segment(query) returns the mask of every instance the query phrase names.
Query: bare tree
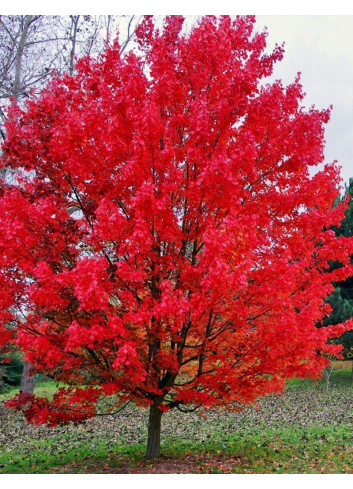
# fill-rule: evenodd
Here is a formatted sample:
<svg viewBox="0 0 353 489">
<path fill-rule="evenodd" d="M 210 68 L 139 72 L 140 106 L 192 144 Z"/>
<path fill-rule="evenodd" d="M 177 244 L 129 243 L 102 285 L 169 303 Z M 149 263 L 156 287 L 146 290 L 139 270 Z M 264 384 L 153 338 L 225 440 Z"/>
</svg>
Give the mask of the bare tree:
<svg viewBox="0 0 353 489">
<path fill-rule="evenodd" d="M 142 18 L 139 16 L 114 16 L 110 15 L 102 16 L 78 15 L 71 15 L 71 16 L 59 18 L 61 32 L 64 40 L 59 51 L 60 53 L 60 60 L 56 67 L 58 72 L 66 71 L 73 75 L 76 59 L 88 55 L 95 57 L 103 52 L 107 44 L 112 43 L 118 33 L 122 47 L 122 53 L 131 43 L 135 34 L 136 28 Z"/>
<path fill-rule="evenodd" d="M 6 117 L 5 109 L 11 102 L 21 104 L 29 95 L 31 91 L 39 91 L 55 66 L 55 62 L 58 56 L 57 49 L 60 33 L 53 30 L 53 17 L 34 15 L 17 15 L 13 16 L 0 16 L 0 98 L 2 107 L 0 112 L 2 120 L 1 137 L 5 139 L 5 132 L 3 127 Z"/>
<path fill-rule="evenodd" d="M 87 55 L 98 56 L 105 48 L 106 44 L 113 41 L 119 31 L 122 51 L 127 48 L 134 36 L 136 28 L 142 18 L 138 16 L 96 16 L 82 15 L 60 16 L 20 15 L 0 16 L 0 107 L 0 138 L 5 139 L 4 123 L 6 119 L 6 106 L 10 104 L 11 99 L 16 103 L 22 103 L 32 92 L 39 93 L 53 69 L 60 74 L 64 72 L 74 73 L 76 59 Z"/>
</svg>

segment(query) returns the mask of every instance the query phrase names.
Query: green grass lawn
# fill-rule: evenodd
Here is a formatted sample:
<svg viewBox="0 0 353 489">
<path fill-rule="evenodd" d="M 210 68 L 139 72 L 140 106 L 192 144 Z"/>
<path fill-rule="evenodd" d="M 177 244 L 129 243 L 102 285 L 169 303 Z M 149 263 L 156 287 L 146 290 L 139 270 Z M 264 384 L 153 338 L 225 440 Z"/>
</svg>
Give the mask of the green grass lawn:
<svg viewBox="0 0 353 489">
<path fill-rule="evenodd" d="M 163 418 L 162 445 L 162 460 L 149 462 L 143 460 L 147 431 L 147 412 L 130 405 L 118 415 L 98 417 L 76 426 L 72 424 L 55 428 L 28 425 L 19 414 L 14 414 L 0 403 L 0 473 L 128 473 L 133 472 L 238 473 L 353 473 L 353 386 L 350 380 L 351 369 L 337 370 L 332 374 L 328 388 L 323 380 L 319 382 L 295 379 L 289 381 L 284 394 L 261 399 L 258 406 L 247 407 L 241 414 L 222 411 L 208 411 L 205 417 L 197 413 L 183 414 L 178 411 L 166 413 Z M 36 386 L 36 394 L 51 396 L 57 387 L 52 383 L 42 383 Z M 10 398 L 15 393 L 14 389 L 0 395 L 0 401 Z"/>
</svg>

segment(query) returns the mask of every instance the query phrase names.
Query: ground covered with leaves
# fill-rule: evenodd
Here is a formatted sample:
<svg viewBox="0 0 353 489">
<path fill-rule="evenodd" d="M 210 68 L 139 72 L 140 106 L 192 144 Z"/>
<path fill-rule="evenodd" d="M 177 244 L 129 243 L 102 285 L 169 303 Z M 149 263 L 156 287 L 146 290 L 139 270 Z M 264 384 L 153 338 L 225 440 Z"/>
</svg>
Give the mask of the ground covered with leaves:
<svg viewBox="0 0 353 489">
<path fill-rule="evenodd" d="M 252 406 L 239 413 L 216 411 L 186 414 L 176 411 L 166 413 L 163 420 L 162 447 L 162 458 L 157 461 L 145 461 L 143 457 L 147 433 L 147 412 L 130 405 L 118 415 L 99 416 L 80 425 L 70 425 L 54 428 L 31 426 L 26 423 L 20 414 L 15 414 L 0 403 L 0 473 L 353 473 L 353 387 L 350 381 L 350 370 L 346 369 L 333 372 L 329 384 L 295 380 L 289 383 L 284 394 L 265 398 L 260 401 L 258 406 Z M 55 387 L 49 383 L 38 386 L 37 390 L 50 396 Z M 1 401 L 14 394 L 13 390 L 0 396 Z"/>
</svg>

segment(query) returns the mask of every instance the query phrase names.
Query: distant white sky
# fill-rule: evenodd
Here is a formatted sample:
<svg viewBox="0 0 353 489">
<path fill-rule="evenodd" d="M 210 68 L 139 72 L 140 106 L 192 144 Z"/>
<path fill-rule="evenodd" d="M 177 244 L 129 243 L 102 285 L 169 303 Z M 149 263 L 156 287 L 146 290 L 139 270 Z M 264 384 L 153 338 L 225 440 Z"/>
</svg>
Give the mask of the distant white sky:
<svg viewBox="0 0 353 489">
<path fill-rule="evenodd" d="M 257 25 L 260 31 L 266 25 L 268 29 L 268 46 L 273 47 L 276 42 L 280 44 L 285 41 L 285 55 L 283 60 L 276 65 L 274 72 L 274 78 L 281 78 L 286 85 L 294 80 L 297 72 L 301 71 L 301 81 L 305 94 L 304 105 L 308 107 L 313 104 L 319 108 L 326 108 L 333 105 L 330 121 L 326 127 L 326 148 L 325 155 L 327 161 L 337 160 L 342 169 L 341 174 L 344 181 L 348 182 L 349 178 L 353 176 L 353 15 L 339 16 L 323 16 L 317 15 L 311 16 L 265 16 L 259 15 L 257 19 Z"/>
</svg>

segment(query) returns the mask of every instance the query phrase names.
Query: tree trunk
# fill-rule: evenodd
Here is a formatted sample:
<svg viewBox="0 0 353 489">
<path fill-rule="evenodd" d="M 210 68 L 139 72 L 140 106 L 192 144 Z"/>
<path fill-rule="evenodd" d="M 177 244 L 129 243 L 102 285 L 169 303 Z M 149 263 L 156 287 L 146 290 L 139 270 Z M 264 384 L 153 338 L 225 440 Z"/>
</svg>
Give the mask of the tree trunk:
<svg viewBox="0 0 353 489">
<path fill-rule="evenodd" d="M 159 408 L 159 403 L 155 403 L 150 406 L 149 415 L 148 430 L 148 434 L 147 447 L 145 457 L 146 459 L 157 458 L 160 456 L 160 443 L 161 421 L 163 412 Z"/>
<path fill-rule="evenodd" d="M 31 365 L 28 361 L 24 361 L 23 369 L 21 379 L 20 388 L 20 392 L 28 394 L 32 394 L 34 393 L 34 389 L 35 375 L 31 375 Z"/>
<path fill-rule="evenodd" d="M 71 48 L 70 56 L 69 73 L 71 75 L 73 75 L 74 67 L 74 63 L 76 51 L 77 36 L 79 19 L 80 19 L 80 15 L 76 15 L 78 16 L 70 16 L 72 21 L 71 30 L 71 32 L 73 28 L 73 33 L 70 32 L 70 39 L 72 43 Z"/>
</svg>

